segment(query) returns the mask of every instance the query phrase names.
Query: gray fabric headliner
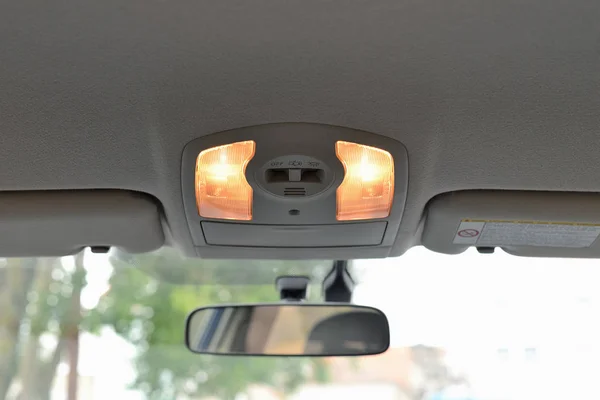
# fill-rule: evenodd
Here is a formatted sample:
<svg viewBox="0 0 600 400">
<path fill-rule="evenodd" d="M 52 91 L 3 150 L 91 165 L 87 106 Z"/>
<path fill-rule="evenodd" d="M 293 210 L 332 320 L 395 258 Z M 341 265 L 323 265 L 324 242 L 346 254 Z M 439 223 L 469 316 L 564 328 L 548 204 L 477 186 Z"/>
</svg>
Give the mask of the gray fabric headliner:
<svg viewBox="0 0 600 400">
<path fill-rule="evenodd" d="M 438 193 L 470 188 L 600 191 L 600 137 L 600 2 L 593 0 L 426 1 L 276 0 L 169 1 L 155 0 L 50 1 L 9 1 L 0 5 L 0 160 L 0 190 L 111 188 L 130 189 L 152 194 L 162 202 L 174 242 L 193 255 L 180 195 L 180 166 L 182 146 L 198 136 L 243 126 L 276 122 L 314 122 L 345 126 L 395 137 L 409 149 L 410 181 L 406 209 L 394 253 L 399 254 L 419 240 L 415 236 L 426 202 Z"/>
</svg>

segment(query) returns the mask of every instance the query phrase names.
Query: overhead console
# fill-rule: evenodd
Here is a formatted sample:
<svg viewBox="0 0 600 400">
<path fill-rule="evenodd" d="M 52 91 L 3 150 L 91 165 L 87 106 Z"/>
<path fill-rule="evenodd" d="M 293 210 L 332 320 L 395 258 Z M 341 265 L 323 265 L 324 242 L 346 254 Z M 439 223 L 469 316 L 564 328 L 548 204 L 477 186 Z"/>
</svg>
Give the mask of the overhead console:
<svg viewBox="0 0 600 400">
<path fill-rule="evenodd" d="M 482 252 L 493 252 L 494 247 L 500 247 L 509 253 L 522 256 L 549 257 L 584 257 L 600 258 L 600 194 L 592 193 L 539 192 L 527 191 L 482 191 L 462 191 L 439 195 L 430 201 L 427 207 L 427 215 L 421 243 L 429 249 L 440 253 L 457 254 L 465 251 L 470 247 L 476 247 Z"/>
<path fill-rule="evenodd" d="M 347 128 L 316 124 L 286 123 L 246 127 L 204 136 L 189 143 L 184 149 L 182 161 L 182 190 L 185 210 L 191 234 L 199 256 L 205 258 L 281 258 L 284 250 L 286 258 L 367 258 L 387 256 L 397 234 L 405 204 L 408 181 L 408 159 L 405 147 L 393 139 Z"/>
</svg>

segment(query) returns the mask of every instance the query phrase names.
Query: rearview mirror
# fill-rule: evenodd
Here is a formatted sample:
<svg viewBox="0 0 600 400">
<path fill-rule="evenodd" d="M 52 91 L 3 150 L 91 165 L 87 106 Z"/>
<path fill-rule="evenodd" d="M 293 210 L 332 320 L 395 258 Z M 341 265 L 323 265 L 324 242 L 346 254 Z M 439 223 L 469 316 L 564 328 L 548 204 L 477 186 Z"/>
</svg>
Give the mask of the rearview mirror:
<svg viewBox="0 0 600 400">
<path fill-rule="evenodd" d="M 236 355 L 307 356 L 340 356 L 380 354 L 389 348 L 389 327 L 387 319 L 380 310 L 368 307 L 344 304 L 301 304 L 271 304 L 215 306 L 197 309 L 191 313 L 187 320 L 186 329 L 186 345 L 192 352 L 207 354 Z"/>
</svg>

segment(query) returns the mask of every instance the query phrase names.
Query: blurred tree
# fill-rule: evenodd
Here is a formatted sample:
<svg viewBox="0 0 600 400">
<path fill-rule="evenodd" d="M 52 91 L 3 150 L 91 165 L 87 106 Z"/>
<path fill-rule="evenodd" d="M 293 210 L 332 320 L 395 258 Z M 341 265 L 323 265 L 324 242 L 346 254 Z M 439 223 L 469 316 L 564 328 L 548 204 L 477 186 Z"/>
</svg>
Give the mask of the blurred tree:
<svg viewBox="0 0 600 400">
<path fill-rule="evenodd" d="M 65 333 L 74 329 L 79 323 L 81 316 L 78 310 L 73 310 L 73 293 L 79 293 L 85 285 L 85 271 L 81 263 L 73 268 L 66 268 L 61 259 L 51 258 L 40 258 L 16 259 L 2 260 L 3 264 L 0 270 L 0 344 L 0 400 L 9 398 L 10 390 L 16 391 L 11 397 L 24 400 L 50 400 L 52 383 L 66 347 Z M 47 339 L 42 347 L 42 338 Z"/>
<path fill-rule="evenodd" d="M 173 251 L 164 249 L 157 253 L 124 258 L 113 257 L 111 261 L 114 269 L 110 282 L 111 289 L 104 295 L 94 313 L 94 324 L 98 326 L 107 324 L 137 347 L 139 352 L 136 362 L 137 378 L 133 386 L 144 392 L 149 399 L 171 399 L 181 396 L 189 397 L 216 396 L 230 400 L 252 383 L 268 384 L 283 391 L 291 390 L 306 380 L 323 381 L 327 379 L 327 370 L 321 360 L 304 358 L 232 357 L 201 356 L 190 353 L 183 345 L 184 321 L 188 314 L 197 307 L 214 303 L 277 301 L 279 297 L 274 285 L 275 277 L 285 274 L 302 274 L 309 275 L 320 281 L 332 265 L 326 262 L 307 262 L 199 260 L 181 258 Z M 318 291 L 312 290 L 312 297 L 319 297 Z"/>
<path fill-rule="evenodd" d="M 34 279 L 35 272 L 33 268 L 28 268 L 22 260 L 21 259 L 4 260 L 0 273 L 0 315 L 0 398 L 5 399 L 18 370 L 19 344 L 21 323 L 27 304 L 27 295 Z"/>
</svg>

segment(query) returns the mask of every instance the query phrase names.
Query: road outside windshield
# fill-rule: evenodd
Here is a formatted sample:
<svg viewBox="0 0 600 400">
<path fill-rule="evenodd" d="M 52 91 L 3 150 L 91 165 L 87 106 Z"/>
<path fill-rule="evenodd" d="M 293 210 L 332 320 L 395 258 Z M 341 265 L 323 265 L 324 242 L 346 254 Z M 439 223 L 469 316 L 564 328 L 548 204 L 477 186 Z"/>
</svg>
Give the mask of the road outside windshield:
<svg viewBox="0 0 600 400">
<path fill-rule="evenodd" d="M 319 282 L 331 267 L 331 261 L 211 261 L 182 258 L 167 248 L 152 254 L 129 256 L 124 254 L 98 255 L 88 253 L 57 259 L 0 259 L 0 399 L 29 400 L 171 399 L 298 400 L 328 398 L 395 400 L 490 400 L 600 398 L 600 386 L 596 384 L 596 368 L 600 355 L 600 326 L 599 265 L 595 260 L 542 259 L 518 258 L 504 254 L 482 255 L 472 251 L 456 256 L 439 255 L 417 247 L 398 259 L 354 261 L 353 272 L 358 283 L 353 302 L 378 307 L 387 314 L 391 327 L 391 349 L 382 355 L 352 358 L 312 358 L 221 357 L 190 354 L 183 344 L 184 319 L 193 308 L 214 303 L 276 301 L 279 297 L 272 283 L 278 275 L 289 273 L 307 274 Z M 310 292 L 311 300 L 321 301 L 317 285 Z"/>
</svg>

